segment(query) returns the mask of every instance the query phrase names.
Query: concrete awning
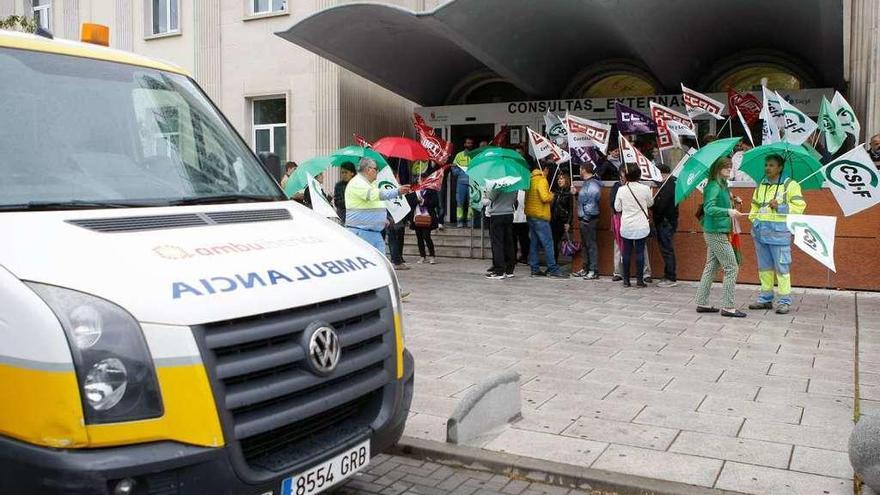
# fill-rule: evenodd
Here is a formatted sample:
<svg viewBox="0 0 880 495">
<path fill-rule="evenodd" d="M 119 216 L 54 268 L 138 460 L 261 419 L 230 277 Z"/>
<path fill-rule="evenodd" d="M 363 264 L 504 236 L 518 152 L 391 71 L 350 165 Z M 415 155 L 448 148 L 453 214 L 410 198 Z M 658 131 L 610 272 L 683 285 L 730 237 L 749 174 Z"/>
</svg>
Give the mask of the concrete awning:
<svg viewBox="0 0 880 495">
<path fill-rule="evenodd" d="M 804 65 L 819 86 L 843 87 L 843 0 L 670 0 L 660 2 L 637 0 L 453 0 L 431 12 L 417 13 L 390 5 L 355 3 L 329 8 L 299 22 L 278 35 L 422 105 L 442 105 L 454 87 L 471 74 L 485 69 L 496 73 L 533 97 L 557 98 L 581 69 L 610 59 L 629 59 L 644 66 L 660 83 L 663 91 L 678 92 L 681 81 L 697 86 L 720 60 L 748 50 L 772 50 Z"/>
</svg>

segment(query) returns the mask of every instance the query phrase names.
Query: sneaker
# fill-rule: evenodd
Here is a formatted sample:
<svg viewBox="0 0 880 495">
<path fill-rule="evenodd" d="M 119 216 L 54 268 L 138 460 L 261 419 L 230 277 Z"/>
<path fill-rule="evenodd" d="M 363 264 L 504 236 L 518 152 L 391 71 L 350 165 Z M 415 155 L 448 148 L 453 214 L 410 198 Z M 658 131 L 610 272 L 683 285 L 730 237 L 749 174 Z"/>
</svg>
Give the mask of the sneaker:
<svg viewBox="0 0 880 495">
<path fill-rule="evenodd" d="M 438 230 L 443 231 L 445 229 L 444 224 L 440 223 L 439 225 L 438 223 Z"/>
<path fill-rule="evenodd" d="M 515 274 L 513 273 L 506 273 L 505 275 L 504 273 L 504 278 L 508 279 L 510 278 L 514 278 L 515 276 Z"/>
<path fill-rule="evenodd" d="M 395 270 L 401 271 L 406 270 L 410 270 L 410 267 L 404 263 L 399 264 L 395 265 L 394 266 Z"/>
<path fill-rule="evenodd" d="M 436 262 L 435 257 L 431 256 L 428 260 L 428 263 L 432 265 L 436 264 Z"/>
<path fill-rule="evenodd" d="M 643 281 L 643 282 L 647 284 L 649 283 L 653 283 L 653 279 L 650 277 L 645 277 Z"/>
<path fill-rule="evenodd" d="M 629 282 L 623 282 L 623 287 L 628 288 L 632 287 L 631 286 L 631 283 Z"/>
<path fill-rule="evenodd" d="M 506 278 L 503 274 L 487 273 L 485 276 L 485 278 L 493 280 L 501 280 Z"/>
<path fill-rule="evenodd" d="M 657 287 L 662 288 L 669 288 L 678 286 L 677 281 L 665 280 L 661 280 L 657 285 Z"/>
<path fill-rule="evenodd" d="M 623 280 L 622 276 L 616 275 L 615 274 L 612 278 L 613 283 L 614 282 L 618 282 Z"/>
<path fill-rule="evenodd" d="M 418 264 L 424 264 L 426 262 L 426 258 L 424 256 L 417 261 Z"/>
<path fill-rule="evenodd" d="M 567 279 L 571 277 L 567 274 L 563 273 L 560 271 L 556 271 L 558 272 L 553 272 L 546 275 L 550 278 L 561 279 Z"/>
<path fill-rule="evenodd" d="M 530 276 L 533 277 L 546 277 L 547 275 L 547 273 L 543 271 L 539 271 L 535 272 L 531 272 Z"/>
<path fill-rule="evenodd" d="M 487 274 L 494 273 L 495 273 L 494 267 L 489 267 L 486 271 Z"/>
<path fill-rule="evenodd" d="M 766 310 L 773 309 L 773 305 L 772 302 L 766 302 L 764 303 L 758 302 L 748 305 L 748 309 L 753 310 Z"/>
<path fill-rule="evenodd" d="M 465 227 L 464 223 L 458 222 L 460 223 L 457 223 L 456 227 L 459 228 L 465 228 Z"/>
<path fill-rule="evenodd" d="M 779 304 L 775 312 L 778 314 L 783 314 L 781 315 L 788 314 L 790 311 L 790 304 L 786 304 L 782 303 L 784 304 Z"/>
<path fill-rule="evenodd" d="M 596 272 L 590 271 L 584 277 L 585 280 L 598 280 L 599 276 Z"/>
<path fill-rule="evenodd" d="M 584 269 L 580 270 L 571 274 L 572 277 L 584 277 L 588 274 L 587 273 Z"/>
<path fill-rule="evenodd" d="M 639 282 L 637 282 L 636 285 L 637 288 L 647 288 L 647 284 L 643 281 Z"/>
</svg>

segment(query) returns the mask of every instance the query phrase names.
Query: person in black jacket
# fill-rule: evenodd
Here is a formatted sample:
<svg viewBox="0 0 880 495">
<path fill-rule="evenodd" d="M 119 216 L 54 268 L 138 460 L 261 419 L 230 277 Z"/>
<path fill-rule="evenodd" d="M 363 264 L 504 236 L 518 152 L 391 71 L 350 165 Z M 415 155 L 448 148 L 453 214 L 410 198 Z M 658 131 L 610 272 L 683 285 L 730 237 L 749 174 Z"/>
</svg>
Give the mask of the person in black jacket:
<svg viewBox="0 0 880 495">
<path fill-rule="evenodd" d="M 569 231 L 572 215 L 572 205 L 573 197 L 571 191 L 571 178 L 567 171 L 558 170 L 558 172 L 555 186 L 553 190 L 554 194 L 553 200 L 551 204 L 551 227 L 554 244 L 555 259 L 559 259 L 559 253 L 561 238 Z"/>
<path fill-rule="evenodd" d="M 437 215 L 437 210 L 439 206 L 439 195 L 437 191 L 430 189 L 422 189 L 413 194 L 414 199 L 413 212 L 413 220 L 410 226 L 414 231 L 416 235 L 418 248 L 420 256 L 418 263 L 424 263 L 435 264 L 435 247 L 431 236 L 431 232 L 439 227 L 439 219 Z M 430 218 L 430 224 L 426 226 L 417 225 L 418 218 L 427 214 Z M 423 174 L 424 179 L 429 174 Z"/>
<path fill-rule="evenodd" d="M 656 193 L 653 209 L 653 216 L 655 224 L 657 241 L 664 261 L 664 280 L 660 281 L 657 286 L 663 288 L 673 287 L 677 285 L 676 266 L 676 261 L 673 238 L 678 226 L 678 207 L 675 202 L 676 177 L 671 176 L 669 165 L 661 164 L 658 167 L 665 182 L 658 183 L 659 189 Z"/>
<path fill-rule="evenodd" d="M 334 188 L 333 202 L 339 217 L 344 223 L 346 217 L 345 196 L 345 191 L 349 181 L 357 174 L 354 164 L 348 162 L 341 164 L 340 171 L 341 180 L 337 182 Z"/>
</svg>

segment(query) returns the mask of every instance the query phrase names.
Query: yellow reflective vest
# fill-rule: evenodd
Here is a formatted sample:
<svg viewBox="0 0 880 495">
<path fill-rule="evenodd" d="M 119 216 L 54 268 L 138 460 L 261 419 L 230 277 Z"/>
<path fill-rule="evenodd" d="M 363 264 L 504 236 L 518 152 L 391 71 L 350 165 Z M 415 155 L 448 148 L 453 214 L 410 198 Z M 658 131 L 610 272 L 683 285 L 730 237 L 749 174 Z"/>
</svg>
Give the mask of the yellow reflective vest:
<svg viewBox="0 0 880 495">
<path fill-rule="evenodd" d="M 752 235 L 759 241 L 768 244 L 789 244 L 791 237 L 786 224 L 787 214 L 801 214 L 805 211 L 806 205 L 800 185 L 789 177 L 780 182 L 769 183 L 766 179 L 755 189 L 752 198 L 749 219 L 753 224 Z M 770 202 L 775 199 L 779 207 L 775 210 L 770 208 Z"/>
</svg>

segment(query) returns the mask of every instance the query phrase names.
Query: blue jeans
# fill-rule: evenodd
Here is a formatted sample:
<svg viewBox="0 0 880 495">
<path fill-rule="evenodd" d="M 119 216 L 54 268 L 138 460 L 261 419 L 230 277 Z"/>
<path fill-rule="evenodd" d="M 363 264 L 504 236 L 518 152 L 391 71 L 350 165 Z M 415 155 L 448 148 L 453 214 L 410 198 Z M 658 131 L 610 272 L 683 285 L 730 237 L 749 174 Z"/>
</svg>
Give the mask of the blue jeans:
<svg viewBox="0 0 880 495">
<path fill-rule="evenodd" d="M 405 262 L 403 255 L 403 251 L 405 232 L 405 226 L 402 222 L 390 225 L 386 230 L 386 233 L 388 240 L 391 262 L 395 265 L 399 265 Z"/>
<path fill-rule="evenodd" d="M 539 256 L 539 244 L 544 250 L 549 273 L 558 273 L 560 270 L 555 260 L 552 233 L 549 221 L 536 218 L 528 218 L 530 245 L 528 261 L 532 273 L 536 273 L 540 271 Z"/>
<path fill-rule="evenodd" d="M 645 262 L 644 255 L 646 238 L 638 239 L 632 239 L 622 238 L 623 247 L 622 275 L 624 284 L 630 285 L 631 261 L 633 254 L 635 255 L 636 267 L 636 279 L 639 284 L 643 283 L 644 277 L 644 270 Z"/>
<path fill-rule="evenodd" d="M 376 249 L 384 256 L 385 254 L 385 243 L 381 232 L 360 229 L 353 227 L 348 227 L 349 230 L 357 236 L 365 241 Z"/>
</svg>

